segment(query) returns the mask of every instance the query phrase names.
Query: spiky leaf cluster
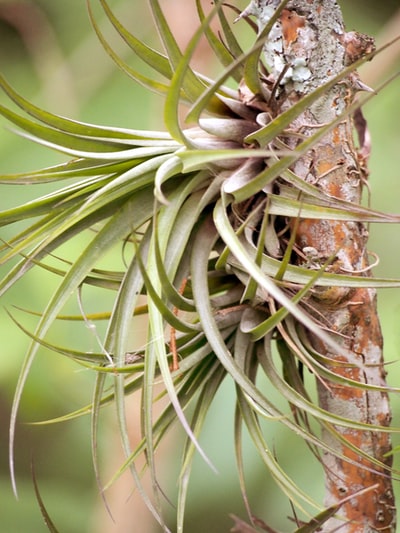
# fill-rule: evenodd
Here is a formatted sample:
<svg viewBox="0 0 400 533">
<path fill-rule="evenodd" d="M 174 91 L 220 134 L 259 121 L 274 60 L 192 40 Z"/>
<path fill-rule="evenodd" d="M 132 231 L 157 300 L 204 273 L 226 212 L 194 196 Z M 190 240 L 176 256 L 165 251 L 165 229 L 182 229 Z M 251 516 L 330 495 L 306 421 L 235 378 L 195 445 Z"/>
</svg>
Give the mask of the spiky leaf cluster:
<svg viewBox="0 0 400 533">
<path fill-rule="evenodd" d="M 111 49 L 90 11 L 93 26 L 108 55 L 134 80 L 165 97 L 165 132 L 104 127 L 70 120 L 42 110 L 20 97 L 2 77 L 0 87 L 25 114 L 1 106 L 0 113 L 28 138 L 70 157 L 67 163 L 17 175 L 1 176 L 1 184 L 30 185 L 51 182 L 61 183 L 54 192 L 0 213 L 2 227 L 24 219 L 28 224 L 1 246 L 2 265 L 20 259 L 0 282 L 2 294 L 33 268 L 42 268 L 60 277 L 59 285 L 43 311 L 29 349 L 20 377 L 13 408 L 11 431 L 11 445 L 21 393 L 39 346 L 43 345 L 74 360 L 97 373 L 93 404 L 62 419 L 92 413 L 94 444 L 100 407 L 114 401 L 127 460 L 121 471 L 128 468 L 152 513 L 165 529 L 158 496 L 145 495 L 134 463 L 143 452 L 157 491 L 154 450 L 177 418 L 187 433 L 180 476 L 177 514 L 178 532 L 183 529 L 188 480 L 195 449 L 209 462 L 197 441 L 209 408 L 226 375 L 235 382 L 237 398 L 234 431 L 240 480 L 245 494 L 241 448 L 242 428 L 245 424 L 258 452 L 275 481 L 291 501 L 301 508 L 303 501 L 314 504 L 280 467 L 261 430 L 260 418 L 278 420 L 316 449 L 332 451 L 312 430 L 307 418 L 311 416 L 334 433 L 336 425 L 364 426 L 322 410 L 309 398 L 298 369 L 302 365 L 321 379 L 344 380 L 323 367 L 323 360 L 309 345 L 306 331 L 310 330 L 332 346 L 334 341 L 309 312 L 309 296 L 317 286 L 399 286 L 399 281 L 333 274 L 328 264 L 317 265 L 295 245 L 291 224 L 299 217 L 393 223 L 397 218 L 324 196 L 318 188 L 302 181 L 289 168 L 344 117 L 323 127 L 289 151 L 286 141 L 291 122 L 357 65 L 353 65 L 284 112 L 280 111 L 260 57 L 268 27 L 248 52 L 242 52 L 219 1 L 206 17 L 197 1 L 200 25 L 184 53 L 180 51 L 157 1 L 148 0 L 164 45 L 160 53 L 137 39 L 116 19 L 105 0 L 99 1 L 112 25 L 137 56 L 165 79 L 152 79 L 133 69 Z M 73 294 L 78 294 L 86 284 L 101 290 L 113 290 L 115 296 L 101 353 L 88 353 L 50 344 L 45 336 Z M 201 35 L 205 35 L 223 69 L 216 81 L 190 69 L 191 59 Z M 143 439 L 137 450 L 130 449 L 125 395 L 142 389 Z M 61 245 L 94 228 L 91 239 L 73 263 L 61 262 L 58 269 L 46 261 Z M 148 318 L 148 341 L 143 349 L 132 352 L 130 344 L 132 317 L 145 314 Z M 97 267 L 101 259 L 118 241 L 128 258 L 125 271 L 107 271 Z M 257 377 L 265 374 L 273 388 L 292 405 L 292 415 L 281 411 L 272 401 L 268 390 L 259 389 Z M 153 422 L 154 383 L 161 379 L 169 402 L 162 414 Z M 213 17 L 219 18 L 223 39 L 209 28 Z M 273 356 L 274 344 L 279 349 L 283 372 Z M 186 126 L 180 120 L 182 105 L 186 106 Z M 225 85 L 228 78 L 236 84 L 236 90 Z M 195 404 L 190 418 L 186 413 L 190 404 Z M 104 388 L 111 379 L 112 393 Z"/>
</svg>

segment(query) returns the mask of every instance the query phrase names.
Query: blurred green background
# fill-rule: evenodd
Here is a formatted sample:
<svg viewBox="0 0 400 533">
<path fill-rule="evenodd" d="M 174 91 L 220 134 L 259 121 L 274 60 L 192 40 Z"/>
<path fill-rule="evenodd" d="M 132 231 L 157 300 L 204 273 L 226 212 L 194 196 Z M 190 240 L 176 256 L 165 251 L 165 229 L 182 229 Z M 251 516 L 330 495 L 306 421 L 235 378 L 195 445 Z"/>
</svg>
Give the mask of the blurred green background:
<svg viewBox="0 0 400 533">
<path fill-rule="evenodd" d="M 33 460 L 42 495 L 60 533 L 152 533 L 157 531 L 137 497 L 131 495 L 129 481 L 121 479 L 108 495 L 115 523 L 105 510 L 94 479 L 90 446 L 89 418 L 50 426 L 31 426 L 29 422 L 60 416 L 90 402 L 95 377 L 60 356 L 43 349 L 34 364 L 22 400 L 16 438 L 16 467 L 19 501 L 12 494 L 8 466 L 8 429 L 11 403 L 28 340 L 6 315 L 5 308 L 9 309 L 28 327 L 34 325 L 36 319 L 14 309 L 12 304 L 40 312 L 58 281 L 35 271 L 8 293 L 1 302 L 0 323 L 0 533 L 38 533 L 46 531 L 34 494 L 30 464 Z M 162 100 L 131 82 L 108 58 L 92 31 L 84 0 L 31 0 L 0 0 L 0 71 L 18 91 L 41 107 L 68 117 L 95 123 L 135 128 L 162 129 Z M 187 531 L 191 533 L 228 532 L 232 524 L 229 513 L 245 516 L 236 474 L 233 446 L 233 384 L 225 383 L 208 420 L 202 440 L 205 450 L 219 470 L 217 476 L 199 460 L 195 462 L 188 507 Z M 400 80 L 396 79 L 365 107 L 364 111 L 372 135 L 373 149 L 370 163 L 372 204 L 375 209 L 400 213 Z M 251 445 L 246 443 L 247 482 L 254 513 L 276 528 L 287 531 L 287 516 L 292 514 L 289 506 L 266 477 Z M 396 15 L 400 32 L 398 0 L 341 2 L 348 28 L 377 36 L 380 44 L 390 37 L 390 23 Z M 318 465 L 312 462 L 303 444 L 279 430 L 279 424 L 272 423 L 271 440 L 280 460 L 306 490 L 318 498 L 323 491 Z M 63 161 L 61 156 L 37 146 L 11 133 L 4 119 L 0 123 L 0 173 L 28 170 Z M 392 290 L 379 293 L 379 303 L 385 340 L 385 350 L 391 384 L 399 386 L 400 326 L 400 292 Z M 370 248 L 381 257 L 375 275 L 400 278 L 400 228 L 381 225 L 370 228 Z M 128 28 L 149 43 L 157 43 L 151 17 L 145 2 L 130 0 L 110 0 L 109 4 Z M 113 413 L 110 409 L 102 424 L 102 466 L 105 482 L 122 461 Z M 181 42 L 188 39 L 196 26 L 196 19 L 191 23 L 190 0 L 163 0 L 162 4 Z M 73 339 L 76 347 L 97 350 L 96 339 L 92 331 L 85 326 L 64 322 L 52 330 L 49 338 L 65 346 Z M 364 68 L 363 80 L 374 87 L 400 68 L 400 57 L 379 56 Z M 182 434 L 170 437 L 159 455 L 166 468 L 162 476 L 169 491 L 175 492 L 174 468 L 178 463 Z M 0 209 L 13 206 L 45 190 L 1 186 Z M 99 299 L 95 291 L 86 291 L 85 312 L 109 310 L 111 300 Z M 135 65 L 135 59 L 105 23 L 106 35 L 114 47 Z M 212 62 L 205 48 L 197 59 L 198 68 L 207 73 Z M 393 397 L 394 425 L 400 426 L 400 401 Z M 92 0 L 96 18 L 103 28 L 104 16 Z M 145 324 L 139 324 L 135 332 L 138 344 L 145 331 Z M 105 260 L 116 269 L 121 258 L 118 254 Z M 137 407 L 132 401 L 131 408 L 133 424 L 137 419 Z M 11 229 L 1 231 L 1 238 L 7 238 Z M 236 25 L 235 32 L 245 32 L 244 26 Z M 62 252 L 74 254 L 75 250 L 65 248 Z M 100 336 L 104 327 L 100 323 L 97 327 Z M 242 10 L 247 2 L 236 2 Z M 6 98 L 1 94 L 0 103 L 7 103 Z"/>
</svg>

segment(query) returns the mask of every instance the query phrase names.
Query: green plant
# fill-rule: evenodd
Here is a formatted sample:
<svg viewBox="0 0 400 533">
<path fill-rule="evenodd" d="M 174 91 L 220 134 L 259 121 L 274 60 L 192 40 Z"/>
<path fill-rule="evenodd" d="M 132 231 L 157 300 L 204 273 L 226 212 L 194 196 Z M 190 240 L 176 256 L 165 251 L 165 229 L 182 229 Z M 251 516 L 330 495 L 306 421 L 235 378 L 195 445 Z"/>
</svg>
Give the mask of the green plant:
<svg viewBox="0 0 400 533">
<path fill-rule="evenodd" d="M 169 427 L 178 419 L 186 432 L 177 505 L 177 531 L 183 530 L 185 504 L 192 461 L 196 450 L 210 463 L 198 441 L 206 414 L 224 378 L 229 376 L 236 385 L 235 438 L 239 476 L 246 501 L 241 442 L 244 424 L 270 474 L 295 507 L 304 512 L 307 506 L 315 507 L 315 521 L 305 513 L 303 529 L 314 530 L 340 512 L 355 493 L 344 494 L 324 511 L 283 470 L 262 431 L 260 418 L 278 420 L 307 442 L 314 454 L 336 458 L 376 479 L 390 480 L 388 420 L 350 418 L 311 398 L 301 379 L 304 367 L 317 377 L 320 397 L 336 388 L 387 399 L 380 357 L 375 364 L 379 379 L 360 379 L 370 370 L 352 359 L 338 360 L 348 354 L 347 333 L 341 335 L 343 301 L 350 297 L 353 308 L 369 294 L 371 317 L 374 307 L 373 287 L 399 287 L 399 280 L 371 279 L 364 249 L 350 269 L 343 258 L 354 243 L 354 236 L 343 242 L 343 231 L 358 229 L 361 243 L 363 223 L 398 222 L 398 218 L 359 205 L 367 157 L 362 128 L 355 200 L 332 193 L 323 184 L 327 175 L 351 175 L 322 147 L 333 146 L 333 134 L 340 149 L 348 142 L 350 118 L 371 95 L 354 102 L 354 94 L 363 86 L 353 71 L 375 53 L 364 45 L 358 58 L 344 58 L 337 74 L 312 84 L 302 62 L 295 78 L 290 65 L 277 67 L 268 44 L 275 41 L 276 22 L 297 13 L 288 1 L 275 2 L 272 15 L 249 51 L 243 53 L 218 2 L 207 16 L 196 1 L 201 25 L 183 54 L 178 48 L 157 1 L 149 0 L 165 50 L 165 56 L 139 41 L 114 17 L 105 0 L 99 0 L 110 21 L 136 54 L 168 81 L 154 80 L 130 68 L 108 45 L 92 15 L 93 26 L 106 51 L 129 76 L 166 97 L 164 117 L 167 133 L 109 128 L 76 122 L 45 112 L 20 97 L 2 77 L 1 87 L 29 118 L 1 106 L 3 116 L 26 132 L 25 136 L 73 157 L 68 163 L 28 173 L 1 177 L 1 183 L 19 185 L 74 180 L 69 184 L 31 202 L 0 213 L 1 225 L 32 219 L 28 226 L 2 245 L 3 264 L 21 258 L 0 282 L 3 293 L 32 268 L 42 268 L 61 279 L 33 334 L 20 325 L 32 339 L 17 388 L 11 423 L 11 450 L 19 401 L 34 357 L 42 344 L 97 372 L 93 404 L 62 419 L 92 413 L 93 453 L 96 461 L 96 438 L 101 407 L 114 401 L 127 461 L 118 474 L 129 467 L 139 491 L 158 522 L 165 528 L 155 465 L 155 452 Z M 109 314 L 107 331 L 100 353 L 78 351 L 48 343 L 45 336 L 73 294 L 80 294 L 86 285 L 116 292 L 113 307 Z M 224 70 L 215 82 L 190 69 L 191 58 L 201 36 L 206 35 Z M 141 389 L 143 441 L 136 451 L 130 448 L 124 396 Z M 321 248 L 307 241 L 310 220 L 338 229 L 336 245 Z M 146 314 L 150 328 L 145 349 L 132 352 L 129 337 L 133 317 Z M 115 243 L 120 241 L 126 263 L 124 272 L 104 271 L 97 264 Z M 92 237 L 74 262 L 56 257 L 58 247 L 86 232 Z M 361 436 L 372 432 L 384 441 L 384 452 L 377 456 L 357 443 L 344 441 L 347 429 Z M 329 99 L 341 101 L 335 117 L 311 124 L 310 112 Z M 154 499 L 145 494 L 134 461 L 144 453 L 154 487 Z M 263 374 L 291 407 L 285 412 L 258 385 L 258 375 Z M 161 380 L 169 403 L 157 420 L 152 420 L 155 384 Z M 210 28 L 210 21 L 217 15 L 224 35 L 223 43 Z M 189 107 L 184 128 L 179 115 L 181 103 Z M 358 487 L 357 497 L 370 496 L 369 487 Z M 223 85 L 230 77 L 240 90 Z M 385 519 L 385 527 L 391 528 L 393 514 Z M 235 527 L 241 532 L 245 526 L 237 518 Z M 249 14 L 260 15 L 252 2 Z M 97 319 L 82 313 L 82 322 Z"/>
</svg>

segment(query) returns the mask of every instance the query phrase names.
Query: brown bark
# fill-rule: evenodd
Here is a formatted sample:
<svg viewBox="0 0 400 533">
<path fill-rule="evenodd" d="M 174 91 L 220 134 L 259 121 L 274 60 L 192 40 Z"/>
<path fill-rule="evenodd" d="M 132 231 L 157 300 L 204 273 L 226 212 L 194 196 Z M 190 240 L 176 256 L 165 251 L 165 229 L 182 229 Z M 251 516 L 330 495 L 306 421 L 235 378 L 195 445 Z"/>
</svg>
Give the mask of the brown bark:
<svg viewBox="0 0 400 533">
<path fill-rule="evenodd" d="M 264 55 L 272 81 L 280 80 L 277 102 L 282 110 L 313 90 L 371 49 L 371 40 L 355 32 L 345 33 L 340 8 L 331 0 L 292 0 L 287 3 L 265 44 Z M 352 460 L 348 461 L 326 453 L 323 458 L 326 481 L 326 505 L 333 505 L 367 487 L 376 487 L 360 496 L 348 499 L 341 508 L 338 516 L 329 520 L 321 531 L 332 531 L 339 527 L 341 532 L 395 531 L 395 514 L 392 485 L 389 471 L 390 461 L 385 454 L 391 450 L 390 433 L 379 431 L 364 431 L 336 426 L 336 430 L 344 439 L 384 465 L 378 466 L 327 432 L 323 435 L 326 442 L 341 455 Z M 383 343 L 376 305 L 376 294 L 373 289 L 321 288 L 315 290 L 309 301 L 317 316 L 331 332 L 332 337 L 342 348 L 341 353 L 336 353 L 313 334 L 309 334 L 313 348 L 330 360 L 329 369 L 345 377 L 364 383 L 385 386 L 385 373 L 382 353 Z M 318 145 L 294 165 L 293 171 L 305 180 L 314 184 L 325 194 L 357 204 L 361 202 L 362 188 L 366 175 L 364 151 L 358 153 L 353 143 L 352 122 L 350 116 L 336 126 Z M 362 224 L 353 222 L 302 219 L 297 228 L 297 246 L 307 254 L 312 253 L 314 262 L 322 264 L 330 257 L 335 256 L 329 268 L 333 272 L 368 276 L 367 231 Z M 391 419 L 390 408 L 386 392 L 365 390 L 329 382 L 328 386 L 318 383 L 320 405 L 328 411 L 359 422 L 388 427 Z M 362 85 L 356 73 L 352 74 L 325 94 L 291 125 L 291 130 L 306 136 L 312 135 L 318 127 L 331 121 L 344 111 Z M 280 0 L 253 0 L 244 14 L 256 15 L 261 30 L 279 4 Z M 293 136 L 287 140 L 294 147 L 299 141 Z"/>
</svg>

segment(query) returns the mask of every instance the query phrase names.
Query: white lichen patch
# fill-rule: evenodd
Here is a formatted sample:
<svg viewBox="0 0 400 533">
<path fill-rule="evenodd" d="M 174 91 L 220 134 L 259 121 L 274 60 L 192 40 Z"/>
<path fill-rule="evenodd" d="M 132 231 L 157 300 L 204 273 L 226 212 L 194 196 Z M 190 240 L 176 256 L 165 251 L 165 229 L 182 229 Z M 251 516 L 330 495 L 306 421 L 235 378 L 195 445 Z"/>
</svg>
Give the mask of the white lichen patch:
<svg viewBox="0 0 400 533">
<path fill-rule="evenodd" d="M 294 91 L 305 92 L 305 82 L 312 77 L 312 73 L 308 65 L 308 56 L 314 47 L 314 32 L 308 27 L 299 27 L 298 32 L 299 46 L 286 43 L 284 39 L 283 19 L 279 18 L 272 27 L 264 45 L 263 52 L 264 61 L 273 80 L 279 80 L 279 83 L 282 87 L 292 82 Z M 238 18 L 251 15 L 256 16 L 259 28 L 260 33 L 269 22 L 274 14 L 277 6 L 276 2 L 272 2 L 268 5 L 253 0 Z"/>
<path fill-rule="evenodd" d="M 310 69 L 308 67 L 305 58 L 297 58 L 293 61 L 293 65 L 291 68 L 291 79 L 293 83 L 293 88 L 298 92 L 304 92 L 304 83 L 311 78 L 312 74 Z"/>
</svg>

